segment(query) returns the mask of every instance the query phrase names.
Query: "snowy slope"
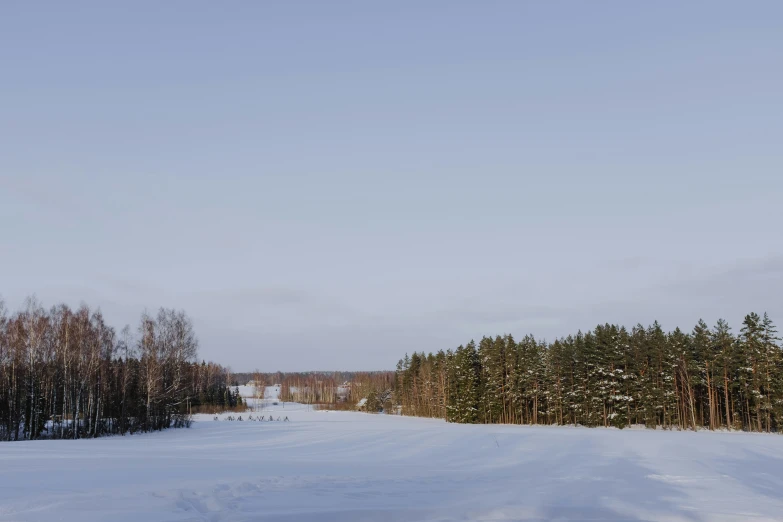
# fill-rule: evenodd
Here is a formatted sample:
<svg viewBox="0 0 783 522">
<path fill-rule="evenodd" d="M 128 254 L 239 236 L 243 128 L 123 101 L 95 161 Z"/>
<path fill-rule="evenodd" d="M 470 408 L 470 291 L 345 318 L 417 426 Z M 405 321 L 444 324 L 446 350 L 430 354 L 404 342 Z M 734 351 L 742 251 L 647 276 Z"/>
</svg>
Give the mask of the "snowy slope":
<svg viewBox="0 0 783 522">
<path fill-rule="evenodd" d="M 291 422 L 217 422 L 202 416 L 193 428 L 146 435 L 92 440 L 0 443 L 0 521 L 286 521 L 317 521 L 572 520 L 760 521 L 783 520 L 783 436 L 765 435 L 564 428 L 452 425 L 432 420 L 343 412 L 316 412 L 291 404 L 267 407 L 262 413 L 289 417 Z"/>
<path fill-rule="evenodd" d="M 264 392 L 264 398 L 267 399 L 275 400 L 279 399 L 280 394 L 281 390 L 279 385 L 272 386 L 266 386 Z"/>
<path fill-rule="evenodd" d="M 235 387 L 239 392 L 240 396 L 244 398 L 252 398 L 256 396 L 258 390 L 253 386 L 241 385 L 236 387 Z M 231 388 L 232 390 L 235 388 Z"/>
<path fill-rule="evenodd" d="M 234 389 L 238 390 L 241 397 L 248 399 L 253 399 L 257 397 L 259 390 L 255 386 L 241 385 L 235 387 L 231 387 L 232 391 Z M 263 390 L 263 398 L 267 400 L 278 400 L 281 392 L 279 384 L 274 386 L 266 386 Z"/>
<path fill-rule="evenodd" d="M 258 394 L 259 390 L 254 386 L 241 385 L 236 387 L 232 387 L 231 389 L 237 389 L 239 392 L 241 397 L 246 398 L 255 398 Z M 279 399 L 280 392 L 280 388 L 279 384 L 274 386 L 265 386 L 263 392 L 263 398 L 270 400 L 275 400 Z"/>
</svg>

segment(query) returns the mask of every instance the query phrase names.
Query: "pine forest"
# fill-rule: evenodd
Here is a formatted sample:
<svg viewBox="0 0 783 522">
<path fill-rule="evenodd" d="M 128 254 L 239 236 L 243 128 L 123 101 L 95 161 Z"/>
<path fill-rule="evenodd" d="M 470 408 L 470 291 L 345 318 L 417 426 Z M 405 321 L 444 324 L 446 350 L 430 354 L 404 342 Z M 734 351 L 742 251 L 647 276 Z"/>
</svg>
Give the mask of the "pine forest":
<svg viewBox="0 0 783 522">
<path fill-rule="evenodd" d="M 746 316 L 739 331 L 735 334 L 727 323 L 721 319 L 712 328 L 701 320 L 690 333 L 679 329 L 666 333 L 657 322 L 648 327 L 638 325 L 631 329 L 608 324 L 546 343 L 528 335 L 518 342 L 510 335 L 484 339 L 434 354 L 414 353 L 398 363 L 394 395 L 404 414 L 440 418 L 459 423 L 553 424 L 624 428 L 633 425 L 669 429 L 726 429 L 762 432 L 780 432 L 783 425 L 783 355 L 775 327 L 768 316 L 753 313 Z"/>
</svg>

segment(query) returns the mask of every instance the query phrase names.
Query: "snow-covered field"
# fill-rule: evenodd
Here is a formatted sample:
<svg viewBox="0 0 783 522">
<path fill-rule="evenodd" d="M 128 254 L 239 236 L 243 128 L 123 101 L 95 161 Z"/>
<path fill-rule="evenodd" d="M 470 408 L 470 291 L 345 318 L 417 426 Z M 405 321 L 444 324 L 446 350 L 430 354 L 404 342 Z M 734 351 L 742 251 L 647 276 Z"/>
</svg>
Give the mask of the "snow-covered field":
<svg viewBox="0 0 783 522">
<path fill-rule="evenodd" d="M 153 434 L 92 440 L 0 443 L 0 521 L 144 521 L 310 521 L 579 520 L 754 521 L 783 519 L 783 436 L 768 435 L 531 427 L 451 425 L 433 420 L 343 412 L 316 412 L 300 405 L 267 405 L 261 413 L 288 416 L 291 422 L 214 422 L 211 416 L 201 416 L 192 428 Z"/>
</svg>

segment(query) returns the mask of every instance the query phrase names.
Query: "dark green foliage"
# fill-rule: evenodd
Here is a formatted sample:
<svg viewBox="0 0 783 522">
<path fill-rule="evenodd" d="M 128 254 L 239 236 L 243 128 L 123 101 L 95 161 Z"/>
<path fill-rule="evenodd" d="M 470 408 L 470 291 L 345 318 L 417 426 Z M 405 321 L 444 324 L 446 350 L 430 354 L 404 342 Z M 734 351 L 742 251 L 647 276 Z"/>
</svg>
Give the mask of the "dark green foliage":
<svg viewBox="0 0 783 522">
<path fill-rule="evenodd" d="M 712 330 L 701 320 L 690 334 L 678 329 L 667 334 L 657 322 L 646 328 L 639 324 L 630 331 L 617 325 L 603 324 L 591 331 L 545 343 L 528 336 L 517 342 L 510 335 L 485 338 L 450 351 L 427 355 L 414 353 L 399 362 L 397 369 L 395 399 L 404 414 L 444 418 L 450 422 L 473 423 L 567 424 L 623 427 L 634 425 L 669 429 L 735 429 L 776 432 L 783 430 L 783 357 L 775 327 L 767 315 L 750 314 L 745 319 L 740 335 L 735 337 L 725 321 L 720 320 Z"/>
</svg>

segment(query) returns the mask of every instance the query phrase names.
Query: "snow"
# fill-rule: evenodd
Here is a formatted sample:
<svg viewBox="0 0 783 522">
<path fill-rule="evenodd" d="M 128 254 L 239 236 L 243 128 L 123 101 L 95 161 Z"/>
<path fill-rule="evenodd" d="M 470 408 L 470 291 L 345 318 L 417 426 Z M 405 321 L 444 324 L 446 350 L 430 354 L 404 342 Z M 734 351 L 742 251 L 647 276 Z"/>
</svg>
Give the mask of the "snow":
<svg viewBox="0 0 783 522">
<path fill-rule="evenodd" d="M 257 393 L 258 391 L 256 387 L 252 385 L 242 385 L 234 387 L 230 387 L 231 390 L 237 389 L 241 397 L 246 398 L 253 398 L 257 397 Z M 272 386 L 266 386 L 264 389 L 264 393 L 263 397 L 267 399 L 279 399 L 280 391 L 280 385 L 277 384 Z"/>
<path fill-rule="evenodd" d="M 267 399 L 275 399 L 275 400 L 279 399 L 280 393 L 280 384 L 275 385 L 266 387 L 264 393 L 264 398 Z"/>
<path fill-rule="evenodd" d="M 192 428 L 142 435 L 89 440 L 0 443 L 0 521 L 130 522 L 181 521 L 302 521 L 351 522 L 366 520 L 387 522 L 465 520 L 548 520 L 783 521 L 783 436 L 761 434 L 470 425 L 454 425 L 435 420 L 350 412 L 316 411 L 291 403 L 273 405 L 268 398 L 260 414 L 289 417 L 291 422 L 217 422 L 200 415 Z"/>
<path fill-rule="evenodd" d="M 256 397 L 256 387 L 249 385 L 241 385 L 236 387 L 229 387 L 232 391 L 236 388 L 239 392 L 240 396 L 244 398 L 251 398 Z"/>
</svg>

